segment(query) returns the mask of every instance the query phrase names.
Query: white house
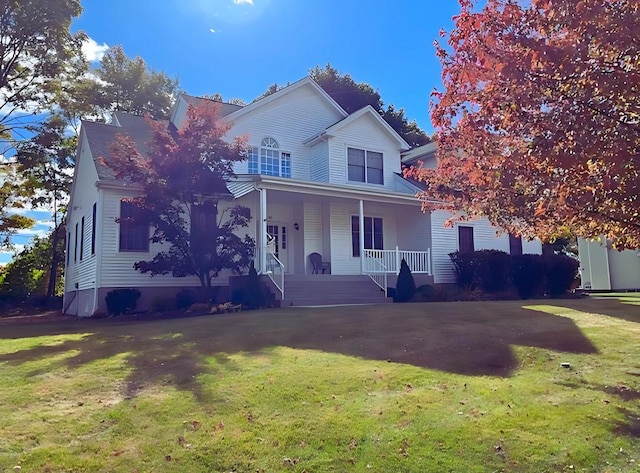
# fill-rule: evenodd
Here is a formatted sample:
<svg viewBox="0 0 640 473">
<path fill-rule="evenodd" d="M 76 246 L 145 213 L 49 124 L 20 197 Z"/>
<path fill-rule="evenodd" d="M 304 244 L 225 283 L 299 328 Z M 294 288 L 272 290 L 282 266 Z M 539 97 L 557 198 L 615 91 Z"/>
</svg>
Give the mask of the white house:
<svg viewBox="0 0 640 473">
<path fill-rule="evenodd" d="M 220 114 L 231 126 L 227 137 L 246 136 L 251 149 L 249 159 L 236 165 L 237 179 L 227 185 L 235 200 L 230 205 L 241 204 L 251 209 L 252 222 L 247 232 L 257 243 L 256 268 L 270 280 L 284 305 L 374 301 L 385 302 L 384 289 L 394 283 L 401 258 L 406 259 L 419 282 L 453 282 L 453 275 L 448 254 L 460 248 L 494 248 L 509 251 L 509 235 L 496 236 L 496 231 L 484 219 L 445 229 L 446 212 L 422 213 L 415 195 L 419 188 L 401 176 L 402 164 L 429 157 L 434 144 L 410 151 L 407 143 L 369 106 L 349 115 L 309 77 L 245 106 L 221 104 Z M 152 277 L 133 270 L 133 263 L 151 258 L 159 246 L 149 243 L 150 228 L 118 224 L 115 220 L 127 212 L 128 204 L 121 200 L 136 192 L 117 180 L 103 160 L 108 159 L 110 145 L 118 133 L 131 135 L 142 147 L 150 135 L 144 118 L 116 112 L 110 124 L 84 122 L 80 135 L 72 193 L 69 207 L 64 312 L 84 316 L 105 310 L 104 295 L 114 288 L 135 287 L 142 291 L 140 305 L 143 309 L 155 297 L 169 295 L 180 287 L 200 285 L 196 278 Z M 180 126 L 186 116 L 188 106 L 204 99 L 184 95 L 179 98 L 168 126 Z M 320 253 L 326 274 L 313 274 L 309 254 Z M 522 242 L 522 252 L 540 252 L 540 243 Z M 227 286 L 229 275 L 220 275 L 215 284 Z"/>
<path fill-rule="evenodd" d="M 601 239 L 589 241 L 584 239 L 578 239 L 578 246 L 580 265 L 581 287 L 586 290 L 602 291 L 621 290 L 635 290 L 640 289 L 640 249 L 619 251 L 607 244 L 605 238 L 601 236 Z"/>
</svg>

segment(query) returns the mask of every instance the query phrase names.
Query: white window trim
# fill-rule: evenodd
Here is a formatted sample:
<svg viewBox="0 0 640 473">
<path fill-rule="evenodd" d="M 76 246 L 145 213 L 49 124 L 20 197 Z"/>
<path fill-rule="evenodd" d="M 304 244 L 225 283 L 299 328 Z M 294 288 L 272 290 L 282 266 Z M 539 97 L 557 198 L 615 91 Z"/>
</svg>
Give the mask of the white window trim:
<svg viewBox="0 0 640 473">
<path fill-rule="evenodd" d="M 366 219 L 367 218 L 378 218 L 382 220 L 382 225 L 383 249 L 384 251 L 385 242 L 387 238 L 385 231 L 385 226 L 384 222 L 386 219 L 384 215 L 376 214 L 366 214 L 362 216 Z M 352 230 L 352 220 L 354 217 L 359 219 L 359 214 L 350 213 L 349 220 L 349 227 L 350 243 L 352 244 L 351 240 L 353 231 Z M 359 260 L 362 256 L 362 251 L 360 256 L 354 256 L 350 250 L 351 258 L 355 260 Z M 367 247 L 363 249 L 368 249 Z"/>
<path fill-rule="evenodd" d="M 460 248 L 459 227 L 469 227 L 473 228 L 473 235 L 474 251 L 477 251 L 476 246 L 477 239 L 476 231 L 474 223 L 470 222 L 456 222 L 455 225 L 456 250 L 456 251 L 460 252 Z"/>
<path fill-rule="evenodd" d="M 289 178 L 293 177 L 293 153 L 285 149 L 281 148 L 279 142 L 274 138 L 270 136 L 265 136 L 261 141 L 260 145 L 249 145 L 250 148 L 257 150 L 257 171 L 258 169 L 257 175 L 265 175 L 274 176 L 271 174 L 267 174 L 262 168 L 262 150 L 276 150 L 278 153 L 278 173 L 275 177 L 285 177 Z M 290 164 L 289 168 L 290 172 L 290 176 L 283 176 L 283 155 L 288 155 Z M 278 144 L 277 148 L 262 146 L 262 142 L 266 139 L 270 139 L 274 141 Z M 255 175 L 256 173 L 251 173 L 249 169 L 249 159 L 247 162 L 247 173 Z"/>
<path fill-rule="evenodd" d="M 346 175 L 345 173 L 347 183 L 353 183 L 363 185 L 368 185 L 379 186 L 384 187 L 385 183 L 385 153 L 381 150 L 370 148 L 363 147 L 355 145 L 346 145 L 344 150 L 345 154 L 345 165 Z M 349 162 L 348 149 L 350 148 L 365 151 L 365 181 L 353 180 L 349 180 Z M 368 181 L 367 153 L 369 152 L 378 153 L 382 155 L 382 183 L 373 183 Z"/>
</svg>

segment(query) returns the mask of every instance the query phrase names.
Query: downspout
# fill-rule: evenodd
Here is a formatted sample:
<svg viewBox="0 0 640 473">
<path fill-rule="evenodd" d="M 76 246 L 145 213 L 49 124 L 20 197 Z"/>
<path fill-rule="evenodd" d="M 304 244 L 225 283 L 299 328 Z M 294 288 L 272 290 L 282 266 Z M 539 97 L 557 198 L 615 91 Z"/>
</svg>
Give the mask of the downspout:
<svg viewBox="0 0 640 473">
<path fill-rule="evenodd" d="M 99 186 L 98 188 L 98 194 L 96 214 L 96 224 L 95 226 L 96 230 L 95 241 L 95 254 L 93 255 L 96 259 L 94 290 L 94 296 L 93 307 L 91 315 L 95 314 L 97 311 L 99 306 L 98 299 L 99 288 L 101 287 L 102 247 L 103 224 L 104 192 Z"/>
</svg>

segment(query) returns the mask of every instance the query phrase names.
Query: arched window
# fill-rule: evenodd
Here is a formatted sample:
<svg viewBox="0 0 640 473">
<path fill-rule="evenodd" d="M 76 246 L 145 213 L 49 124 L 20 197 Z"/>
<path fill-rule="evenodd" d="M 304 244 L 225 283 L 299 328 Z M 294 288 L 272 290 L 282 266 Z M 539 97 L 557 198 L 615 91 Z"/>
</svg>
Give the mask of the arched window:
<svg viewBox="0 0 640 473">
<path fill-rule="evenodd" d="M 273 137 L 265 137 L 261 142 L 260 148 L 254 147 L 249 150 L 249 155 L 248 172 L 251 174 L 262 174 L 285 177 L 291 177 L 291 154 L 287 152 L 281 152 L 278 142 Z"/>
</svg>

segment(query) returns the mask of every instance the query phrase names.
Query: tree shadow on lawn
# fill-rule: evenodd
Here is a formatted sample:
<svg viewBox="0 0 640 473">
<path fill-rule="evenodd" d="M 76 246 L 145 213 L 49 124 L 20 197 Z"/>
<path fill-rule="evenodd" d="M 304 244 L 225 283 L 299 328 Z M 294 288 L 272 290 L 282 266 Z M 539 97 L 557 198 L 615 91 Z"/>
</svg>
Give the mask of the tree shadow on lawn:
<svg viewBox="0 0 640 473">
<path fill-rule="evenodd" d="M 58 325 L 3 327 L 0 339 L 60 334 L 86 334 L 81 340 L 69 340 L 53 345 L 44 345 L 0 356 L 0 362 L 16 364 L 68 354 L 51 363 L 46 369 L 81 367 L 89 363 L 125 354 L 130 372 L 125 381 L 124 395 L 131 397 L 149 384 L 172 385 L 180 389 L 190 391 L 200 400 L 205 397 L 198 379 L 199 374 L 215 373 L 215 365 L 224 365 L 224 369 L 242 369 L 228 356 L 235 353 L 261 353 L 273 347 L 283 346 L 298 349 L 310 349 L 375 360 L 409 364 L 420 367 L 467 375 L 509 376 L 518 364 L 511 345 L 529 346 L 574 353 L 597 353 L 596 348 L 583 334 L 571 319 L 525 309 L 515 303 L 491 303 L 491 311 L 483 310 L 478 304 L 461 302 L 320 308 L 291 308 L 223 315 L 131 323 L 121 323 L 111 320 L 84 320 Z"/>
<path fill-rule="evenodd" d="M 640 399 L 640 390 L 635 389 L 623 383 L 618 383 L 615 385 L 605 385 L 594 383 L 589 383 L 585 381 L 577 382 L 559 382 L 558 384 L 566 388 L 576 389 L 585 388 L 590 390 L 599 391 L 607 395 L 601 400 L 606 403 L 610 403 L 612 397 L 616 397 L 622 402 L 626 403 L 636 401 Z M 624 435 L 637 438 L 640 438 L 640 411 L 634 411 L 626 407 L 618 406 L 617 410 L 622 416 L 624 420 L 617 420 L 614 424 L 613 431 L 619 435 Z"/>
</svg>

